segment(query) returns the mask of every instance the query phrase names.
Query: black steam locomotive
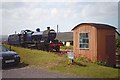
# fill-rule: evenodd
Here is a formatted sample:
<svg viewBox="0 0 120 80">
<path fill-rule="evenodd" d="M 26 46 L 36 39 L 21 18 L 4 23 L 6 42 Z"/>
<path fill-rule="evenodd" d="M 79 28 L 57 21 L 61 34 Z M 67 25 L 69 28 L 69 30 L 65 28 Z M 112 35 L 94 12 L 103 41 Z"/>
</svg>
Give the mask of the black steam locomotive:
<svg viewBox="0 0 120 80">
<path fill-rule="evenodd" d="M 39 27 L 38 29 L 37 27 L 36 32 L 29 30 L 22 30 L 20 34 L 15 34 L 9 35 L 8 39 L 8 43 L 11 45 L 15 45 L 29 48 L 34 48 L 42 50 L 52 51 L 56 50 L 54 51 L 59 51 L 60 50 L 60 46 L 64 45 L 56 39 L 54 38 L 56 38 L 56 34 L 55 30 L 51 29 L 49 28 L 51 27 L 47 27 L 47 30 L 43 31 L 40 31 Z"/>
</svg>

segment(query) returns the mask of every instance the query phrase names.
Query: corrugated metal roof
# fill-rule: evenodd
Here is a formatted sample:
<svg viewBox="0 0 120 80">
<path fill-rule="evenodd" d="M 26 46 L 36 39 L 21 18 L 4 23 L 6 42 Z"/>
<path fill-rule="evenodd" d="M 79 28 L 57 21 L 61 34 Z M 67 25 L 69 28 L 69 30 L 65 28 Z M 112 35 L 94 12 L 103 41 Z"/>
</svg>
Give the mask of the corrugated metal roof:
<svg viewBox="0 0 120 80">
<path fill-rule="evenodd" d="M 73 41 L 73 32 L 59 32 L 58 34 L 57 32 L 56 39 L 58 39 L 60 41 Z"/>
</svg>

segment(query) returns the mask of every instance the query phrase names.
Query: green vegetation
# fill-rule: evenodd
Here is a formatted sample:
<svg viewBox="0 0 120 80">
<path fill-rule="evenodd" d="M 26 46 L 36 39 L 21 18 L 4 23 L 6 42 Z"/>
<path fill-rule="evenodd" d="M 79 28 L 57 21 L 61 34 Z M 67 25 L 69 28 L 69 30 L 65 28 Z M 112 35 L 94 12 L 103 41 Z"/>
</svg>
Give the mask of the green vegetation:
<svg viewBox="0 0 120 80">
<path fill-rule="evenodd" d="M 119 36 L 116 40 L 116 51 L 120 56 L 120 38 Z"/>
<path fill-rule="evenodd" d="M 119 48 L 120 48 L 120 38 L 119 36 L 116 40 L 116 47 Z"/>
<path fill-rule="evenodd" d="M 21 57 L 22 61 L 20 61 L 30 65 L 31 67 L 32 68 L 43 69 L 51 71 L 60 72 L 67 74 L 76 75 L 76 76 L 85 77 L 100 78 L 117 78 L 118 76 L 118 69 L 113 68 L 109 67 L 101 66 L 96 64 L 90 63 L 85 59 L 83 58 L 78 58 L 74 60 L 76 61 L 72 64 L 68 64 L 69 62 L 69 61 L 66 55 L 63 55 L 61 56 L 51 52 L 47 52 L 39 50 L 28 49 L 24 48 L 11 46 L 12 50 L 16 51 L 17 52 L 18 52 Z M 8 47 L 9 47 L 9 45 L 5 45 Z"/>
<path fill-rule="evenodd" d="M 73 46 L 61 46 L 61 48 L 60 46 L 61 50 L 68 50 L 66 49 L 70 50 L 73 50 Z"/>
</svg>

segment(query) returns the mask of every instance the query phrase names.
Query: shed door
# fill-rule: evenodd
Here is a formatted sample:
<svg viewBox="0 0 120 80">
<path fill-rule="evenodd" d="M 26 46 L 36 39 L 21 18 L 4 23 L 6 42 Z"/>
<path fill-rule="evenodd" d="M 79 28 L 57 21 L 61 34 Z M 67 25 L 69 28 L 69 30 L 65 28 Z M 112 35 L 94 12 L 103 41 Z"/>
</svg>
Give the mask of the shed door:
<svg viewBox="0 0 120 80">
<path fill-rule="evenodd" d="M 114 35 L 110 35 L 112 36 L 106 36 L 106 51 L 107 61 L 107 65 L 112 66 L 110 65 L 115 65 L 115 39 Z"/>
</svg>

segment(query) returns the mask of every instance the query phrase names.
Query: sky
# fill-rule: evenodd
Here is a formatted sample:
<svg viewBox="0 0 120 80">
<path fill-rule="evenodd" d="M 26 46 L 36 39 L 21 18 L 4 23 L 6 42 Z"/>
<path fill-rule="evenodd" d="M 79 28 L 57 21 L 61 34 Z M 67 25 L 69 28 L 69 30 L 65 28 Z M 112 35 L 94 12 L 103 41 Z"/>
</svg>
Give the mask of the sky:
<svg viewBox="0 0 120 80">
<path fill-rule="evenodd" d="M 118 1 L 120 0 L 101 0 L 96 2 L 95 0 L 87 1 L 89 0 L 69 0 L 67 1 L 63 0 L 57 1 L 59 0 L 43 0 L 45 1 L 39 0 L 22 0 L 18 2 L 18 0 L 5 0 L 0 2 L 0 22 L 1 30 L 3 31 L 0 31 L 2 35 L 5 35 L 14 34 L 15 32 L 20 33 L 21 30 L 29 29 L 34 31 L 37 29 L 35 28 L 40 28 L 41 31 L 46 30 L 47 27 L 52 27 L 50 28 L 57 30 L 57 24 L 59 28 L 59 32 L 66 32 L 70 31 L 77 25 L 81 23 L 97 23 L 108 24 L 116 27 L 117 29 L 118 27 Z"/>
</svg>

